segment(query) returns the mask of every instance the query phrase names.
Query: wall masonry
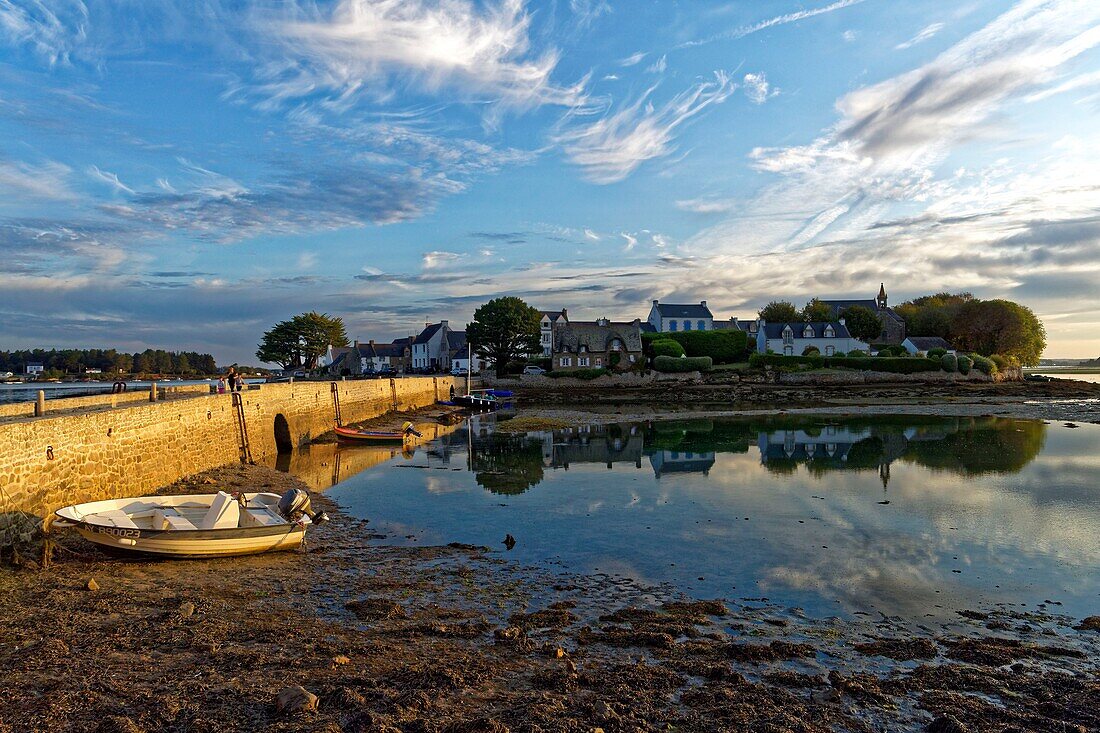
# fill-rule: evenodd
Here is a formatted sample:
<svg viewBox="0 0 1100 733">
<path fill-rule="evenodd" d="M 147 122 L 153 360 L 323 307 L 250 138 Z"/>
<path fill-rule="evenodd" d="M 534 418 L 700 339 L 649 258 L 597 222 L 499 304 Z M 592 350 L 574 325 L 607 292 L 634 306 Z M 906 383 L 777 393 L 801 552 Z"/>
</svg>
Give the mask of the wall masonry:
<svg viewBox="0 0 1100 733">
<path fill-rule="evenodd" d="M 239 434 L 236 411 L 228 394 L 213 394 L 153 403 L 133 403 L 113 409 L 98 409 L 32 418 L 7 419 L 0 423 L 0 547 L 29 538 L 38 522 L 62 505 L 148 493 L 186 476 L 239 460 Z M 241 393 L 253 459 L 273 464 L 276 453 L 276 420 L 281 416 L 295 446 L 304 445 L 333 428 L 332 382 L 299 382 L 284 384 L 266 384 Z M 345 424 L 375 417 L 395 409 L 403 411 L 433 404 L 438 399 L 447 399 L 452 385 L 458 390 L 465 388 L 461 379 L 445 376 L 336 382 Z"/>
</svg>

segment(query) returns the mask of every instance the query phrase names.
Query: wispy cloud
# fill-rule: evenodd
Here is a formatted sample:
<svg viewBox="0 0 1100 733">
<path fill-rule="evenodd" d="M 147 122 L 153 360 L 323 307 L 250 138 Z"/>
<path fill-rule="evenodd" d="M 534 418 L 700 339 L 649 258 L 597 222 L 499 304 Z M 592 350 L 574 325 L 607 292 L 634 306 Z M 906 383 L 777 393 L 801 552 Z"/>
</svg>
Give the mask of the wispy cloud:
<svg viewBox="0 0 1100 733">
<path fill-rule="evenodd" d="M 62 200 L 74 198 L 75 194 L 69 189 L 69 178 L 72 171 L 68 166 L 56 161 L 49 161 L 39 164 L 32 164 L 20 161 L 7 161 L 0 159 L 0 190 L 7 199 L 17 201 L 25 197 L 37 199 L 51 199 Z"/>
<path fill-rule="evenodd" d="M 88 20 L 88 10 L 85 4 L 77 0 L 59 0 L 49 3 L 38 0 L 23 3 L 1 0 L 0 5 L 0 38 L 13 46 L 26 46 L 50 65 L 67 64 L 75 51 L 86 39 L 86 27 Z"/>
<path fill-rule="evenodd" d="M 646 68 L 646 73 L 657 74 L 663 74 L 667 69 L 667 55 L 662 55 L 658 60 Z"/>
<path fill-rule="evenodd" d="M 434 269 L 452 264 L 465 258 L 466 254 L 447 251 L 431 251 L 426 253 L 422 257 L 422 267 L 426 270 Z"/>
<path fill-rule="evenodd" d="M 945 23 L 937 22 L 926 26 L 911 38 L 895 46 L 895 50 L 905 50 L 932 38 L 941 30 L 945 27 Z"/>
<path fill-rule="evenodd" d="M 658 108 L 650 99 L 657 87 L 653 86 L 633 102 L 614 112 L 610 112 L 597 121 L 563 133 L 557 139 L 571 160 L 584 169 L 587 178 L 596 183 L 607 184 L 623 180 L 643 162 L 667 156 L 675 150 L 674 140 L 676 129 L 713 104 L 722 103 L 738 87 L 725 72 L 717 71 L 712 81 L 699 82 Z"/>
<path fill-rule="evenodd" d="M 743 26 L 699 40 L 691 41 L 681 44 L 680 48 L 703 45 L 720 40 L 734 40 L 777 26 L 796 22 L 846 8 L 864 2 L 864 0 L 839 0 L 819 8 L 802 10 L 773 17 L 751 24 Z"/>
<path fill-rule="evenodd" d="M 116 191 L 133 195 L 135 191 L 121 182 L 117 174 L 102 170 L 98 167 L 93 165 L 88 167 L 88 174 L 94 179 L 106 184 Z"/>
<path fill-rule="evenodd" d="M 770 98 L 779 94 L 779 90 L 772 88 L 763 72 L 758 73 L 749 73 L 744 76 L 743 83 L 745 95 L 749 100 L 755 104 L 762 104 Z"/>
<path fill-rule="evenodd" d="M 629 56 L 622 59 L 618 62 L 621 67 L 630 67 L 636 65 L 642 61 L 649 54 L 640 51 L 634 53 Z"/>
</svg>

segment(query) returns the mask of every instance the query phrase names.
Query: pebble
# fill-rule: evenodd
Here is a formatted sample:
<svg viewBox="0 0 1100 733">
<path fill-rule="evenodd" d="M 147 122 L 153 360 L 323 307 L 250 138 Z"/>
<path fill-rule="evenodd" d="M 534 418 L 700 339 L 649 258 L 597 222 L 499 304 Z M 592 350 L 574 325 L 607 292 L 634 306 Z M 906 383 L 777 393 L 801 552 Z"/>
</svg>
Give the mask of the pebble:
<svg viewBox="0 0 1100 733">
<path fill-rule="evenodd" d="M 308 691 L 300 685 L 296 685 L 283 689 L 276 697 L 276 711 L 286 715 L 291 715 L 316 710 L 319 702 L 318 696 Z"/>
<path fill-rule="evenodd" d="M 190 618 L 195 612 L 196 608 L 194 603 L 188 602 L 182 602 L 178 608 L 178 612 L 181 618 Z"/>
<path fill-rule="evenodd" d="M 90 578 L 86 584 L 86 589 L 94 592 L 99 590 L 100 586 L 94 578 Z"/>
</svg>

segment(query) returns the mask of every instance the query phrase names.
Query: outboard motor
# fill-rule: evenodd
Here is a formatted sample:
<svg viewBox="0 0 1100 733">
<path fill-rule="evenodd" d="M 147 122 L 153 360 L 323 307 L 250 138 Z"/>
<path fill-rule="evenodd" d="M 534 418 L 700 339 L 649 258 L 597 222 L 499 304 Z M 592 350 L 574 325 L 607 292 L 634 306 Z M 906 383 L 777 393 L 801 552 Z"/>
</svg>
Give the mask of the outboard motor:
<svg viewBox="0 0 1100 733">
<path fill-rule="evenodd" d="M 281 515 L 289 521 L 295 522 L 299 521 L 303 515 L 307 516 L 313 524 L 321 524 L 330 520 L 325 512 L 312 512 L 311 503 L 308 495 L 303 489 L 293 488 L 284 493 L 280 499 L 278 509 Z"/>
<path fill-rule="evenodd" d="M 418 437 L 423 437 L 421 433 L 415 429 L 411 422 L 406 421 L 402 427 L 403 434 L 406 436 L 411 435 Z"/>
</svg>

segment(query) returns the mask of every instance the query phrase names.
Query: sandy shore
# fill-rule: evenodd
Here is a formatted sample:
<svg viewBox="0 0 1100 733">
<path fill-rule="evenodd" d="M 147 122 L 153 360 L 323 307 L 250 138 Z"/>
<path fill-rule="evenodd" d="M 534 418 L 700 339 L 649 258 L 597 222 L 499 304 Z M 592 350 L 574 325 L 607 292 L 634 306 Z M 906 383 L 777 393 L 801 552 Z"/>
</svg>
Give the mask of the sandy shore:
<svg viewBox="0 0 1100 733">
<path fill-rule="evenodd" d="M 812 618 L 762 599 L 688 599 L 616 577 L 571 575 L 511 563 L 504 547 L 384 547 L 368 522 L 349 517 L 322 495 L 317 498 L 334 520 L 311 530 L 305 551 L 213 561 L 132 562 L 105 556 L 74 536 L 61 537 L 50 568 L 0 571 L 0 731 L 468 731 L 626 731 L 631 730 L 862 731 L 937 731 L 1084 731 L 1100 729 L 1100 625 L 1056 614 L 1021 613 L 1008 607 L 959 609 L 956 620 L 931 623 L 862 614 L 852 619 Z M 231 465 L 176 483 L 165 492 L 199 492 L 246 487 L 279 492 L 301 484 L 295 477 L 260 466 Z M 599 405 L 588 409 L 540 407 L 522 413 L 572 421 L 649 419 L 684 415 L 683 410 Z M 1063 419 L 1048 402 L 1045 413 L 1030 415 L 1027 400 L 1003 400 L 998 403 L 939 404 L 937 414 L 1004 414 Z M 314 711 L 277 711 L 277 693 L 296 684 L 319 697 Z M 852 412 L 930 412 L 926 405 L 829 406 L 811 408 Z"/>
</svg>

